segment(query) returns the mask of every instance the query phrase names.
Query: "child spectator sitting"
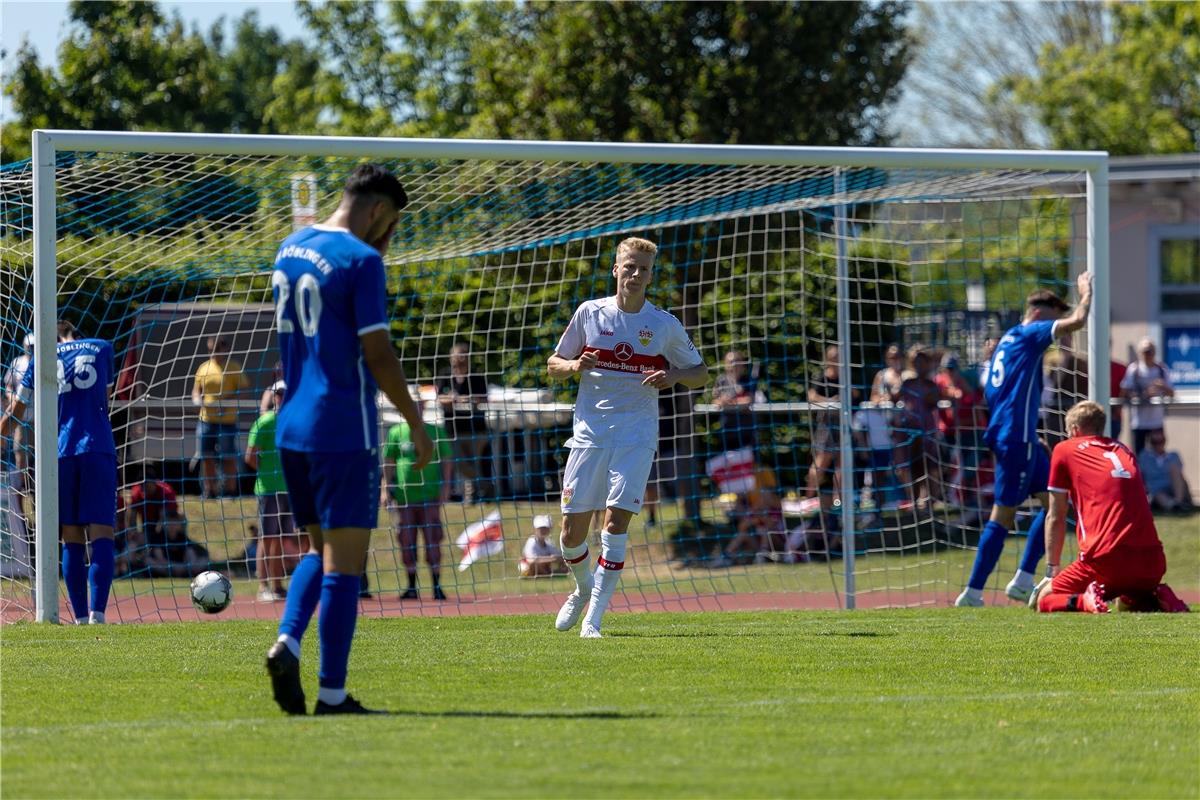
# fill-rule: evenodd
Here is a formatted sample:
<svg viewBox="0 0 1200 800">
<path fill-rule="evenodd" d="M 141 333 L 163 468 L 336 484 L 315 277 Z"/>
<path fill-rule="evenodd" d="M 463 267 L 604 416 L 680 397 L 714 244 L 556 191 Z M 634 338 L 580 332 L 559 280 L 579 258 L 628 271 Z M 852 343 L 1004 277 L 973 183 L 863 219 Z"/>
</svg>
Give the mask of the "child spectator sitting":
<svg viewBox="0 0 1200 800">
<path fill-rule="evenodd" d="M 203 569 L 208 564 L 208 554 L 205 548 L 187 538 L 187 520 L 180 510 L 175 491 L 169 484 L 158 479 L 151 469 L 147 468 L 143 481 L 131 488 L 130 507 L 134 523 L 129 527 L 140 529 L 143 535 L 146 552 L 145 563 L 153 576 L 190 576 Z"/>
<path fill-rule="evenodd" d="M 733 566 L 743 547 L 748 545 L 756 547 L 755 563 L 763 563 L 771 558 L 772 554 L 785 552 L 787 533 L 783 518 L 781 501 L 778 494 L 778 483 L 774 471 L 766 467 L 759 467 L 755 472 L 754 486 L 744 494 L 739 494 L 730 518 L 736 527 L 736 534 L 725 547 L 721 555 L 710 563 L 710 567 L 715 568 Z"/>
<path fill-rule="evenodd" d="M 166 529 L 166 538 L 160 543 L 149 547 L 146 561 L 149 572 L 152 576 L 165 577 L 191 577 L 207 569 L 209 562 L 208 549 L 186 537 L 186 525 L 169 525 Z"/>
<path fill-rule="evenodd" d="M 1147 438 L 1147 446 L 1137 455 L 1138 463 L 1150 501 L 1152 509 L 1157 511 L 1190 513 L 1194 508 L 1190 490 L 1183 475 L 1183 466 L 1179 452 L 1166 450 L 1165 434 L 1161 431 L 1153 431 Z"/>
<path fill-rule="evenodd" d="M 551 526 L 551 521 L 548 515 L 536 515 L 533 520 L 534 532 L 525 542 L 519 564 L 519 570 L 521 578 L 533 578 L 546 576 L 567 574 L 569 570 L 560 552 L 549 539 Z"/>
</svg>

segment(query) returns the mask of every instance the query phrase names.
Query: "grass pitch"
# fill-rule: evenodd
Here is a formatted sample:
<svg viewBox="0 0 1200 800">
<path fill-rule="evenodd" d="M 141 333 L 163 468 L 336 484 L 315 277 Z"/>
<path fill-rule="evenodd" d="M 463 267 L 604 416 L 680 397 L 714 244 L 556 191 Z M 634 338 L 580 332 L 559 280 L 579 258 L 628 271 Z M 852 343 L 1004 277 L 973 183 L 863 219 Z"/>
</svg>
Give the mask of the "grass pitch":
<svg viewBox="0 0 1200 800">
<path fill-rule="evenodd" d="M 98 627 L 7 626 L 2 634 L 2 778 L 5 797 L 771 797 L 782 796 L 995 797 L 1193 797 L 1200 793 L 1200 615 L 1036 615 L 1019 608 L 918 611 L 610 615 L 602 641 L 557 633 L 544 617 L 362 620 L 351 666 L 351 690 L 368 704 L 394 712 L 378 718 L 286 718 L 275 709 L 261 663 L 274 624 L 243 621 Z M 315 631 L 305 643 L 306 688 L 315 700 Z"/>
</svg>

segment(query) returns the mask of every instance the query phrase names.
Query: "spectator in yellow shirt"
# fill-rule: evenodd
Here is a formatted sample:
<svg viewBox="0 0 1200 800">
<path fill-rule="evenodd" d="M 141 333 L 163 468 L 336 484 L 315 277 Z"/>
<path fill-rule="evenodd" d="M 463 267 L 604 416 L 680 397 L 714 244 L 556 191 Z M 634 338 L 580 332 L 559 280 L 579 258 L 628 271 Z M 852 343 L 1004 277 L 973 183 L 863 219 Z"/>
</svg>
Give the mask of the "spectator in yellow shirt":
<svg viewBox="0 0 1200 800">
<path fill-rule="evenodd" d="M 239 363 L 229 358 L 230 345 L 227 339 L 214 337 L 208 340 L 209 359 L 200 366 L 195 375 L 192 400 L 200 409 L 196 435 L 199 458 L 202 464 L 203 490 L 205 497 L 218 497 L 223 485 L 225 496 L 233 496 L 236 492 L 238 445 L 238 396 L 250 386 Z"/>
</svg>

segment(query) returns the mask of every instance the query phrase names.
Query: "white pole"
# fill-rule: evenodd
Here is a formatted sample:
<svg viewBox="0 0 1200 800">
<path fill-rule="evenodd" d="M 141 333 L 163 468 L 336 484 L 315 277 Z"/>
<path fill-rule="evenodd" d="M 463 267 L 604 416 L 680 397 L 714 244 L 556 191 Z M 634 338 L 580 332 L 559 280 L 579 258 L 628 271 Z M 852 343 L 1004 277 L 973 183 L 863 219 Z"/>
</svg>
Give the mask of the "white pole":
<svg viewBox="0 0 1200 800">
<path fill-rule="evenodd" d="M 1110 280 L 1109 257 L 1109 197 L 1108 166 L 1107 161 L 1087 171 L 1087 266 L 1093 276 L 1093 297 L 1088 328 L 1088 397 L 1101 404 L 1111 416 L 1113 412 L 1109 402 L 1110 392 Z"/>
<path fill-rule="evenodd" d="M 59 519 L 58 499 L 57 334 L 56 216 L 55 179 L 56 150 L 51 137 L 36 131 L 33 136 L 34 181 L 33 186 L 34 234 L 34 331 L 35 338 L 34 413 L 35 481 L 35 621 L 54 623 L 58 622 L 58 565 Z"/>
<path fill-rule="evenodd" d="M 850 360 L 852 351 L 850 336 L 850 292 L 847 247 L 848 230 L 845 205 L 840 203 L 835 208 L 837 337 L 839 356 L 840 409 L 839 419 L 842 543 L 843 558 L 845 607 L 850 610 L 856 608 L 855 563 L 855 498 L 853 472 L 853 454 L 851 434 L 851 420 L 853 411 Z M 835 174 L 835 195 L 840 197 L 845 195 L 845 176 L 839 168 Z"/>
<path fill-rule="evenodd" d="M 523 141 L 209 134 L 48 130 L 39 132 L 49 135 L 58 151 L 142 152 L 185 152 L 198 154 L 328 156 L 398 158 L 493 159 L 635 163 L 763 164 L 951 170 L 967 169 L 1061 170 L 1071 172 L 1092 168 L 1103 161 L 1104 153 L 1088 151 L 1035 151 L 968 149 L 762 146 Z"/>
</svg>

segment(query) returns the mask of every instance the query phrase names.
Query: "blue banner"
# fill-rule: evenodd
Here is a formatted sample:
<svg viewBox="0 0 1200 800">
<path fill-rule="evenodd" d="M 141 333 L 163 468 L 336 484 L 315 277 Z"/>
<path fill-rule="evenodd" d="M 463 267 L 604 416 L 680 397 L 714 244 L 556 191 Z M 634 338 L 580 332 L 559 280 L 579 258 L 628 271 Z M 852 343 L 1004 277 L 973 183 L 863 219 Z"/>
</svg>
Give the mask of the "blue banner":
<svg viewBox="0 0 1200 800">
<path fill-rule="evenodd" d="M 1200 327 L 1191 326 L 1187 327 L 1164 327 L 1163 336 L 1165 344 L 1164 361 L 1168 369 L 1171 382 L 1176 388 L 1200 388 Z"/>
</svg>

